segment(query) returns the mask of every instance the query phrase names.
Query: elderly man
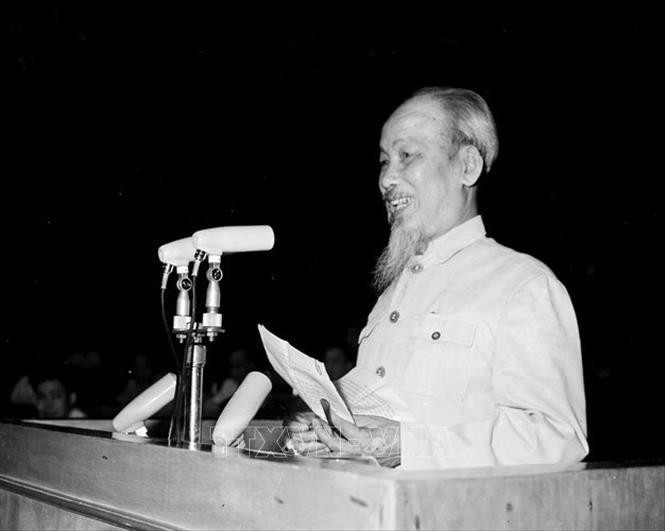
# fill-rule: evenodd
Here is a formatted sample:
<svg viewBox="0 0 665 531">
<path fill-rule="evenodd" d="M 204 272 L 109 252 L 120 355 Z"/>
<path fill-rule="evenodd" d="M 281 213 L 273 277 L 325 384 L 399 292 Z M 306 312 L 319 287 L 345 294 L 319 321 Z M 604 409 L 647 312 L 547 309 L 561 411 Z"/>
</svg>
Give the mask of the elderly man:
<svg viewBox="0 0 665 531">
<path fill-rule="evenodd" d="M 336 431 L 317 418 L 304 417 L 290 424 L 293 446 L 301 451 L 322 449 L 375 455 L 383 465 L 417 469 L 570 462 L 582 459 L 587 453 L 585 407 L 579 335 L 574 311 L 566 290 L 551 271 L 538 260 L 505 247 L 486 236 L 476 201 L 478 179 L 490 169 L 497 155 L 498 143 L 493 118 L 485 101 L 471 90 L 426 88 L 417 92 L 391 115 L 381 131 L 379 187 L 385 202 L 391 230 L 389 242 L 378 262 L 375 280 L 380 296 L 359 339 L 358 365 L 371 370 L 395 388 L 415 417 L 411 423 L 376 417 L 356 417 L 355 425 L 333 416 Z"/>
</svg>

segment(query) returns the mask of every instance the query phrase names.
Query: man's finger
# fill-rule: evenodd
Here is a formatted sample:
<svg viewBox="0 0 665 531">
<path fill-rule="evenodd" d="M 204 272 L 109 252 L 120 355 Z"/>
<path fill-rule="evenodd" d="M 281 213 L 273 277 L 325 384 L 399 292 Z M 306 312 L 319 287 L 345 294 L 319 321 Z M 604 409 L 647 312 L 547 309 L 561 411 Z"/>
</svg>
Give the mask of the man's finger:
<svg viewBox="0 0 665 531">
<path fill-rule="evenodd" d="M 331 450 L 335 452 L 341 451 L 341 447 L 342 439 L 338 436 L 331 433 L 329 425 L 327 423 L 319 422 L 314 421 L 313 426 L 314 430 L 319 440 L 324 444 Z"/>
<path fill-rule="evenodd" d="M 317 416 L 313 412 L 307 411 L 305 412 L 298 412 L 293 416 L 293 420 L 303 424 L 311 425 L 311 420 Z"/>
<path fill-rule="evenodd" d="M 329 451 L 328 447 L 324 443 L 320 442 L 303 442 L 297 441 L 290 439 L 287 443 L 286 447 L 294 450 L 298 453 L 304 455 L 308 455 L 323 451 Z"/>
<path fill-rule="evenodd" d="M 331 451 L 325 444 L 318 442 L 320 443 L 313 444 L 304 451 L 298 452 L 303 456 L 309 456 L 316 457 L 330 455 Z"/>
<path fill-rule="evenodd" d="M 302 432 L 311 431 L 311 425 L 308 423 L 303 423 L 296 420 L 290 420 L 286 425 L 289 432 Z"/>
<path fill-rule="evenodd" d="M 337 435 L 331 433 L 328 424 L 317 420 L 313 421 L 313 426 L 319 440 L 327 446 L 333 453 L 344 454 L 359 454 L 360 452 L 358 447 L 341 438 Z"/>
<path fill-rule="evenodd" d="M 343 419 L 337 415 L 331 410 L 331 419 L 340 432 L 342 433 L 347 440 L 351 441 L 355 441 L 359 439 L 360 435 L 360 430 L 354 423 L 347 421 Z"/>
<path fill-rule="evenodd" d="M 290 432 L 289 435 L 291 439 L 297 440 L 301 442 L 313 442 L 318 440 L 316 433 L 313 429 L 308 429 L 310 430 L 299 432 Z"/>
</svg>

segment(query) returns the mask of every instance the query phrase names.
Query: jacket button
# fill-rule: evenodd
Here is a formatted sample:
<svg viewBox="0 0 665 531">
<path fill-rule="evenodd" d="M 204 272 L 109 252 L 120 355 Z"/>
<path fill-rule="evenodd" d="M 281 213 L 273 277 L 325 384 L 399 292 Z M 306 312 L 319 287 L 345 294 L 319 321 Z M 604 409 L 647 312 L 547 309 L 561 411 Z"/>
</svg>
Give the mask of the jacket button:
<svg viewBox="0 0 665 531">
<path fill-rule="evenodd" d="M 380 377 L 384 377 L 385 375 L 385 369 L 383 366 L 379 366 L 376 370 L 376 374 Z"/>
<path fill-rule="evenodd" d="M 423 266 L 421 263 L 417 263 L 411 266 L 411 270 L 413 273 L 417 273 L 423 270 Z"/>
<path fill-rule="evenodd" d="M 437 340 L 441 337 L 441 333 L 438 331 L 436 331 L 432 333 L 431 337 L 433 340 Z"/>
<path fill-rule="evenodd" d="M 400 316 L 399 312 L 397 311 L 393 311 L 390 315 L 389 320 L 394 323 L 398 321 Z"/>
</svg>

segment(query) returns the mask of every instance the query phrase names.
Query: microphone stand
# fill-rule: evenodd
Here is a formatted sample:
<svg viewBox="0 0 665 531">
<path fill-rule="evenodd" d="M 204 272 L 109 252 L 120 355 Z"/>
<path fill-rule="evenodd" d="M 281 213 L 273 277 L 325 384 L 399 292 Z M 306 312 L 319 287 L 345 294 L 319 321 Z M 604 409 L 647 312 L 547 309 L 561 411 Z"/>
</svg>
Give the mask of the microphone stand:
<svg viewBox="0 0 665 531">
<path fill-rule="evenodd" d="M 185 430 L 183 442 L 190 444 L 201 444 L 203 377 L 203 373 L 206 360 L 206 347 L 202 342 L 201 336 L 196 333 L 193 342 L 188 351 L 185 363 L 185 375 L 183 384 L 186 385 L 184 419 Z"/>
<path fill-rule="evenodd" d="M 219 283 L 223 275 L 220 266 L 222 256 L 208 255 L 209 268 L 206 275 L 208 282 L 206 294 L 206 313 L 203 314 L 202 323 L 193 322 L 191 332 L 192 336 L 187 349 L 183 366 L 183 376 L 180 381 L 183 386 L 184 403 L 183 425 L 180 418 L 175 419 L 178 426 L 184 425 L 184 433 L 180 430 L 176 431 L 177 442 L 186 444 L 191 448 L 196 448 L 202 441 L 202 421 L 203 375 L 207 357 L 206 347 L 204 343 L 205 336 L 211 343 L 219 333 L 223 333 L 222 322 L 222 315 L 219 311 L 221 303 Z M 190 322 L 182 316 L 187 305 L 184 301 L 187 292 L 191 286 L 187 282 L 179 284 L 180 294 L 179 311 L 174 318 L 174 324 L 173 331 L 181 343 L 188 336 L 185 332 L 190 326 Z M 198 264 L 202 258 L 198 254 L 192 274 L 195 278 L 198 272 Z M 195 309 L 192 304 L 192 320 L 195 316 Z"/>
</svg>

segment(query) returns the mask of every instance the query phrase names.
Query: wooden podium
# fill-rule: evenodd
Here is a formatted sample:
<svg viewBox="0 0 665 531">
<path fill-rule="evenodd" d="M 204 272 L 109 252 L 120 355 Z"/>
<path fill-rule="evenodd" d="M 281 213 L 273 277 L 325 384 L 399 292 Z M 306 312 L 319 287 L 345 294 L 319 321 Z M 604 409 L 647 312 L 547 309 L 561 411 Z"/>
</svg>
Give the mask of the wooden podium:
<svg viewBox="0 0 665 531">
<path fill-rule="evenodd" d="M 313 458 L 268 456 L 250 452 L 219 452 L 206 443 L 196 450 L 166 446 L 164 439 L 113 435 L 109 421 L 67 420 L 59 421 L 0 421 L 0 528 L 5 529 L 338 529 L 665 529 L 665 462 L 626 465 L 584 464 L 557 466 L 501 467 L 421 472 L 392 470 L 350 460 L 318 460 Z M 264 449 L 274 443 L 281 433 L 280 423 L 255 421 L 247 432 L 247 439 L 265 441 Z"/>
</svg>

